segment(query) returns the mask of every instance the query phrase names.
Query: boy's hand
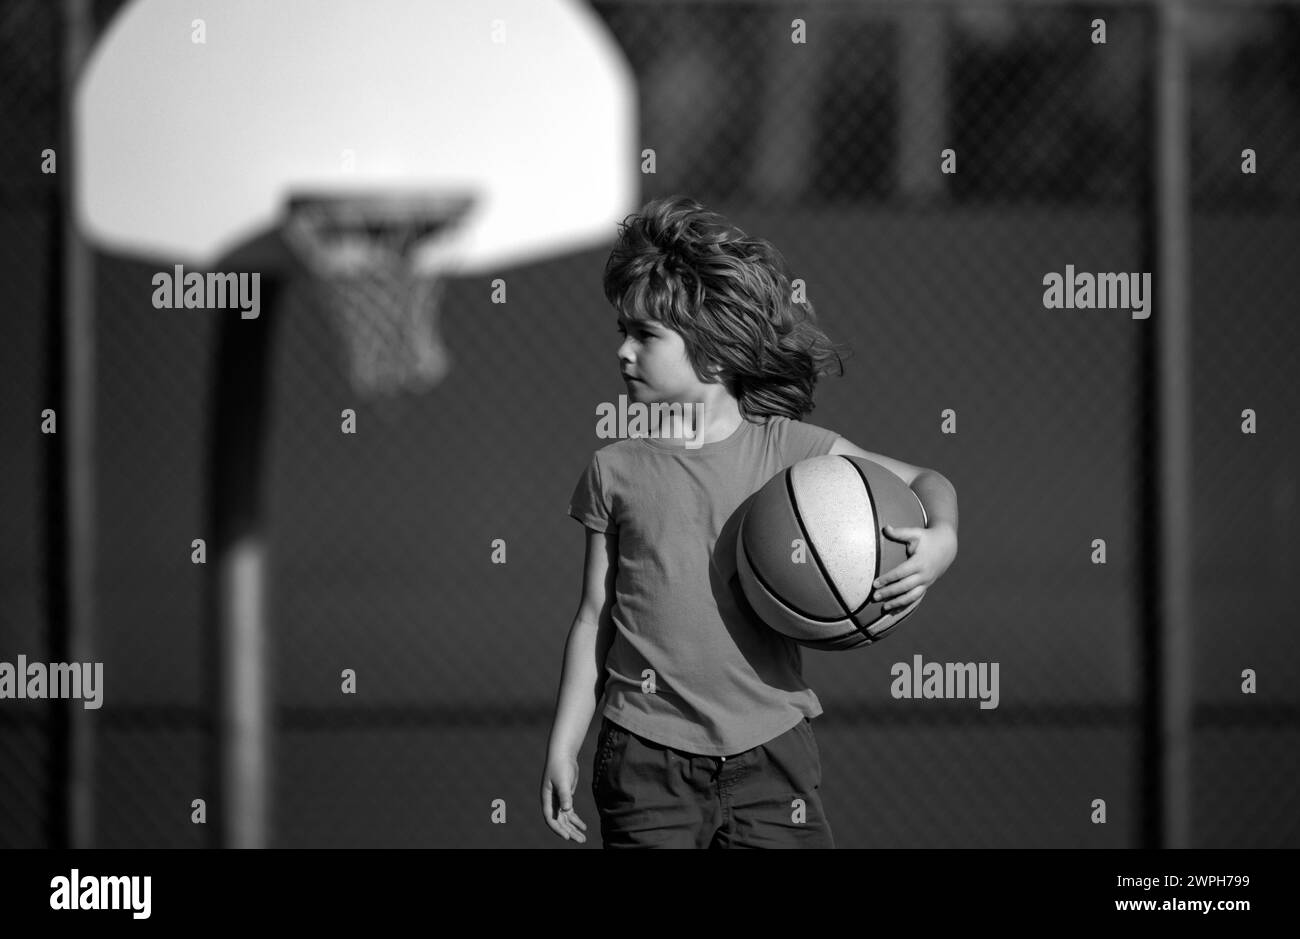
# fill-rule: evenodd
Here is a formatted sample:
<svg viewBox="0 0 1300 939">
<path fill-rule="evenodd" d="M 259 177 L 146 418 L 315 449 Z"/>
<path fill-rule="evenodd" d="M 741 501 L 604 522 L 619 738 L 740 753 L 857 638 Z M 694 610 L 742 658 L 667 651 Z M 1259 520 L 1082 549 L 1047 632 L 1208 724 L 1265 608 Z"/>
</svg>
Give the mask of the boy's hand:
<svg viewBox="0 0 1300 939">
<path fill-rule="evenodd" d="M 551 756 L 548 760 L 541 787 L 542 806 L 547 824 L 554 832 L 567 840 L 574 840 L 584 844 L 586 824 L 579 818 L 572 806 L 573 793 L 576 789 L 579 769 L 577 759 Z"/>
<path fill-rule="evenodd" d="M 896 610 L 906 607 L 923 596 L 929 586 L 948 569 L 957 554 L 957 535 L 951 525 L 941 524 L 927 528 L 885 526 L 881 531 L 892 540 L 907 543 L 908 559 L 891 570 L 882 574 L 873 584 L 873 599 L 886 599 L 884 610 Z"/>
</svg>

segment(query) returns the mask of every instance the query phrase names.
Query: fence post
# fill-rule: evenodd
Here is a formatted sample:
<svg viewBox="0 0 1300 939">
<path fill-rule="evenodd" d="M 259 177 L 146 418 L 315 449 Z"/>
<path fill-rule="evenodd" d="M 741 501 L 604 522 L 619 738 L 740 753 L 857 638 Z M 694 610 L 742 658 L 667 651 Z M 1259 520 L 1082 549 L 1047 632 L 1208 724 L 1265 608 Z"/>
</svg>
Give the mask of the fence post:
<svg viewBox="0 0 1300 939">
<path fill-rule="evenodd" d="M 1158 717 L 1148 754 L 1156 756 L 1154 785 L 1145 790 L 1160 803 L 1148 806 L 1148 847 L 1190 847 L 1192 695 L 1192 607 L 1189 599 L 1192 557 L 1190 513 L 1191 496 L 1190 307 L 1189 114 L 1186 33 L 1187 10 L 1183 0 L 1161 0 L 1155 10 L 1157 28 L 1154 67 L 1154 152 L 1150 256 L 1153 262 L 1155 454 L 1149 472 L 1147 492 L 1156 507 L 1157 531 L 1154 553 L 1156 608 L 1150 675 L 1155 680 L 1154 703 Z"/>
</svg>

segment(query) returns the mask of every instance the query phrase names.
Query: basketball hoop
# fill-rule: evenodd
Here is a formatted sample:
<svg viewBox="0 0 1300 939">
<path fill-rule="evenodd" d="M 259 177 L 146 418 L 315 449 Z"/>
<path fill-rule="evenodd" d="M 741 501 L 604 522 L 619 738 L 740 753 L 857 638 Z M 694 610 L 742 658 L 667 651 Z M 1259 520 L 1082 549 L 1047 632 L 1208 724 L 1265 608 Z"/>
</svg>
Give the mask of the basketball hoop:
<svg viewBox="0 0 1300 939">
<path fill-rule="evenodd" d="M 442 341 L 437 324 L 445 277 L 454 270 L 456 227 L 474 201 L 471 195 L 392 195 L 368 193 L 355 195 L 299 195 L 290 199 L 284 226 L 286 241 L 312 275 L 315 288 L 345 342 L 349 383 L 360 396 L 371 399 L 426 392 L 438 384 L 450 368 L 450 357 Z"/>
</svg>

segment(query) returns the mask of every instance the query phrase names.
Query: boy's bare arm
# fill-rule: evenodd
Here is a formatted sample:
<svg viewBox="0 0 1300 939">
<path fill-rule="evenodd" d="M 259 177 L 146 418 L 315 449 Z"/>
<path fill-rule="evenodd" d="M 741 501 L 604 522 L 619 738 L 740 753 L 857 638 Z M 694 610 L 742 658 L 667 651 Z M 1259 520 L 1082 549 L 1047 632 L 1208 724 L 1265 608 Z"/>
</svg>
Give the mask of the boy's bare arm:
<svg viewBox="0 0 1300 939">
<path fill-rule="evenodd" d="M 605 678 L 605 661 L 613 636 L 612 607 L 617 559 L 617 536 L 614 531 L 600 533 L 587 528 L 587 546 L 582 600 L 566 641 L 562 675 L 557 697 L 556 712 L 548 747 L 549 755 L 577 758 L 602 692 Z"/>
<path fill-rule="evenodd" d="M 928 520 L 928 527 L 933 528 L 944 526 L 950 527 L 955 536 L 957 529 L 958 513 L 955 489 L 949 480 L 936 471 L 926 469 L 913 480 L 911 487 L 925 508 Z"/>
</svg>

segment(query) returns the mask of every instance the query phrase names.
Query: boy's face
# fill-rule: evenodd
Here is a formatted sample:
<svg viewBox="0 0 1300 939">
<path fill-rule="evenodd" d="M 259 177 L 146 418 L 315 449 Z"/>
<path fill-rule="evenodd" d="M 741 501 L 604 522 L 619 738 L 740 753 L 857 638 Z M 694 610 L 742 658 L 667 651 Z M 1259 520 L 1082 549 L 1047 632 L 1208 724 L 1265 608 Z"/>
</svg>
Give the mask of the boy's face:
<svg viewBox="0 0 1300 939">
<path fill-rule="evenodd" d="M 680 334 L 654 320 L 626 320 L 620 315 L 618 321 L 619 331 L 624 337 L 617 354 L 631 400 L 646 402 L 688 402 L 701 400 L 706 394 L 705 386 L 698 380 L 686 354 L 685 344 Z"/>
</svg>

